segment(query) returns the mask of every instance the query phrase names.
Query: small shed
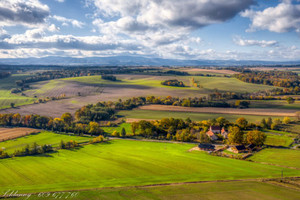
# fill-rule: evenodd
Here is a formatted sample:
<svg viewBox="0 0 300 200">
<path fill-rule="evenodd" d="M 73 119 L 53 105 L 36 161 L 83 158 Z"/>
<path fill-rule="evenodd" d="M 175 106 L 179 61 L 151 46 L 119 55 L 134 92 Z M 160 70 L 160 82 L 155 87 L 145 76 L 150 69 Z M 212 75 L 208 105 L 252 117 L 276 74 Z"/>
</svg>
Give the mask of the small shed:
<svg viewBox="0 0 300 200">
<path fill-rule="evenodd" d="M 214 151 L 215 150 L 215 146 L 211 144 L 199 144 L 198 146 L 200 150 L 209 151 Z"/>
<path fill-rule="evenodd" d="M 236 145 L 231 147 L 232 151 L 232 152 L 237 153 L 242 153 L 246 151 L 247 150 L 245 146 L 243 145 Z"/>
</svg>

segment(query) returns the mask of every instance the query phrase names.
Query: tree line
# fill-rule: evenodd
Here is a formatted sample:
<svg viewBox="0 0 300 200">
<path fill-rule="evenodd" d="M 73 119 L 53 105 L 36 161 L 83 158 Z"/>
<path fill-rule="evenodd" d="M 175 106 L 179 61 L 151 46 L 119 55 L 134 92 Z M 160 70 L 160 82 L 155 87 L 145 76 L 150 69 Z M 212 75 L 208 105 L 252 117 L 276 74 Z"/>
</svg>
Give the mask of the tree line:
<svg viewBox="0 0 300 200">
<path fill-rule="evenodd" d="M 234 75 L 236 78 L 240 80 L 245 82 L 259 84 L 270 85 L 280 87 L 291 88 L 295 88 L 299 93 L 300 89 L 299 90 L 300 83 L 300 79 L 297 73 L 286 71 L 249 71 L 251 72 L 242 73 Z"/>
<path fill-rule="evenodd" d="M 238 118 L 235 123 L 230 122 L 223 117 L 218 117 L 220 118 L 210 120 L 206 120 L 199 122 L 195 122 L 187 118 L 186 120 L 180 119 L 168 118 L 164 118 L 160 120 L 152 121 L 140 120 L 142 121 L 131 123 L 131 127 L 133 136 L 140 136 L 151 139 L 170 140 L 185 142 L 192 142 L 211 143 L 212 141 L 206 133 L 209 129 L 210 126 L 219 126 L 225 128 L 228 132 L 228 139 L 223 137 L 220 133 L 216 135 L 219 139 L 225 143 L 230 144 L 252 144 L 258 146 L 262 146 L 267 136 L 259 130 L 263 127 L 249 122 L 244 118 Z"/>
</svg>

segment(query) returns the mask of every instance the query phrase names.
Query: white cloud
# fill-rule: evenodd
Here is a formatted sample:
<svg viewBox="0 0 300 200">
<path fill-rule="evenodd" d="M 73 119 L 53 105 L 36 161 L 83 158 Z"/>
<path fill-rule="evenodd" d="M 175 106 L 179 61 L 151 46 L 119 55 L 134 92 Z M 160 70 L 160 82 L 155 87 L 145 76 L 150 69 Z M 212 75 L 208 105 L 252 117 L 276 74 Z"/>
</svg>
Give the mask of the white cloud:
<svg viewBox="0 0 300 200">
<path fill-rule="evenodd" d="M 243 39 L 239 37 L 235 37 L 233 40 L 235 44 L 239 45 L 240 46 L 254 46 L 269 47 L 277 45 L 278 43 L 277 41 L 273 40 L 268 41 L 264 40 L 251 40 Z"/>
<path fill-rule="evenodd" d="M 286 0 L 279 4 L 275 7 L 269 7 L 262 11 L 259 11 L 247 10 L 242 13 L 241 12 L 241 16 L 250 18 L 252 22 L 249 29 L 246 31 L 267 30 L 279 33 L 293 31 L 300 32 L 300 5 L 298 4 L 293 4 L 292 1 Z"/>
<path fill-rule="evenodd" d="M 54 0 L 60 3 L 62 3 L 66 0 Z"/>
<path fill-rule="evenodd" d="M 30 26 L 36 26 L 45 22 L 45 20 L 49 15 L 50 11 L 48 6 L 44 4 L 43 4 L 38 0 L 1 0 L 0 3 L 0 26 L 13 26 L 21 24 L 21 25 Z"/>
<path fill-rule="evenodd" d="M 53 16 L 52 17 L 52 18 L 60 22 L 62 22 L 62 25 L 65 26 L 69 25 L 70 24 L 74 27 L 80 28 L 84 28 L 82 27 L 86 24 L 84 23 L 74 19 L 70 19 L 60 16 L 55 15 Z"/>
</svg>

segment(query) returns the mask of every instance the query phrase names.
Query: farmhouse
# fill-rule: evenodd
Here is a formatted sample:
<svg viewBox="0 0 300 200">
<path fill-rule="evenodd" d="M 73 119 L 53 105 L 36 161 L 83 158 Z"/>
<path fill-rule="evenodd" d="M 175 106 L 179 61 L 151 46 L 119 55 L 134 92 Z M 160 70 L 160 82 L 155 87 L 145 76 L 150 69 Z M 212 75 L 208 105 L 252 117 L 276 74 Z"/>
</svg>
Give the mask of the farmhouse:
<svg viewBox="0 0 300 200">
<path fill-rule="evenodd" d="M 211 144 L 199 144 L 198 146 L 200 150 L 209 151 L 214 151 L 215 150 L 215 146 Z"/>
<path fill-rule="evenodd" d="M 211 141 L 212 139 L 213 141 L 218 139 L 219 138 L 215 135 L 217 134 L 221 134 L 223 137 L 223 138 L 227 139 L 228 137 L 228 133 L 223 126 L 223 128 L 222 128 L 219 126 L 210 126 L 210 128 L 208 132 L 206 134 L 210 137 Z"/>
</svg>

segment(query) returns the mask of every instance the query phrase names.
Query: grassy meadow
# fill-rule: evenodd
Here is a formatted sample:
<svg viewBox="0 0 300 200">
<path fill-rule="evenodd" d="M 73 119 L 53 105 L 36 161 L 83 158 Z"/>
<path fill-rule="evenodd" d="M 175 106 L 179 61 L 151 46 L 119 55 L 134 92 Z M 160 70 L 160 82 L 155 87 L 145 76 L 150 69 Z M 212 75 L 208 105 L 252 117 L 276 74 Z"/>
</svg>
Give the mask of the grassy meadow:
<svg viewBox="0 0 300 200">
<path fill-rule="evenodd" d="M 273 200 L 284 199 L 288 196 L 290 200 L 296 200 L 300 198 L 300 193 L 297 191 L 275 185 L 262 182 L 257 182 L 243 181 L 241 182 L 214 182 L 191 184 L 186 184 L 162 186 L 146 187 L 123 188 L 103 189 L 87 191 L 81 191 L 72 193 L 77 197 L 70 198 L 76 200 L 107 200 L 118 199 L 153 200 L 161 199 L 168 200 L 188 200 L 192 199 L 199 200 L 224 199 L 237 200 L 243 199 L 244 200 L 259 200 L 264 199 Z M 59 195 L 54 193 L 49 197 L 44 197 L 44 199 L 51 199 Z M 35 200 L 42 199 L 36 195 L 29 198 Z M 63 198 L 70 194 L 60 195 Z M 19 200 L 23 198 L 15 198 Z M 47 196 L 47 194 L 43 195 Z"/>
<path fill-rule="evenodd" d="M 264 118 L 268 118 L 270 116 L 264 116 L 244 115 L 223 114 L 207 113 L 196 113 L 169 111 L 164 111 L 144 110 L 140 110 L 136 109 L 138 110 L 123 111 L 119 111 L 117 115 L 122 116 L 126 118 L 141 119 L 150 119 L 159 120 L 163 118 L 172 118 L 170 117 L 176 118 L 180 118 L 185 119 L 189 117 L 190 117 L 190 119 L 195 121 L 199 121 L 217 118 L 220 117 L 224 117 L 228 120 L 232 122 L 235 122 L 237 118 L 243 117 L 247 119 L 250 122 L 255 122 L 260 121 Z M 271 117 L 274 118 L 278 118 L 283 119 L 283 117 Z"/>
<path fill-rule="evenodd" d="M 19 106 L 24 105 L 31 104 L 37 99 L 33 97 L 22 96 L 19 94 L 12 94 L 10 89 L 17 88 L 17 86 L 15 82 L 18 80 L 21 80 L 26 78 L 30 76 L 29 75 L 23 74 L 16 74 L 6 78 L 0 79 L 0 109 L 9 108 L 11 107 L 11 103 L 13 103 L 16 105 L 14 106 Z"/>
<path fill-rule="evenodd" d="M 284 166 L 295 167 L 299 169 L 300 169 L 300 152 L 299 150 L 283 149 L 278 149 L 268 148 L 256 153 L 249 159 L 257 162 L 261 162 L 279 165 Z"/>
<path fill-rule="evenodd" d="M 52 147 L 58 147 L 58 146 L 62 140 L 66 142 L 72 140 L 74 140 L 79 143 L 89 141 L 90 137 L 82 137 L 69 135 L 63 134 L 59 134 L 47 131 L 42 131 L 40 133 L 18 138 L 17 139 L 0 142 L 0 148 L 5 148 L 6 152 L 9 153 L 14 153 L 15 150 L 22 150 L 27 145 L 31 145 L 35 142 L 39 145 L 50 144 L 54 146 Z"/>
<path fill-rule="evenodd" d="M 189 149 L 196 145 L 190 144 L 180 144 L 153 142 L 132 141 L 126 140 L 114 140 L 107 143 L 88 145 L 75 150 L 60 150 L 56 153 L 40 156 L 24 157 L 20 157 L 12 159 L 5 159 L 0 161 L 0 187 L 3 192 L 10 189 L 22 192 L 55 191 L 110 187 L 133 186 L 165 183 L 198 181 L 227 180 L 242 179 L 261 178 L 280 177 L 281 167 L 273 166 L 214 156 L 211 156 L 204 152 L 188 152 Z M 285 176 L 300 176 L 299 170 L 284 168 Z"/>
<path fill-rule="evenodd" d="M 101 76 L 90 76 L 78 77 L 59 79 L 43 82 L 42 81 L 42 85 L 38 84 L 33 84 L 35 89 L 31 90 L 28 94 L 35 94 L 33 95 L 44 96 L 49 94 L 47 93 L 53 93 L 52 90 L 58 90 L 55 92 L 63 92 L 62 90 L 70 88 L 72 84 L 77 84 L 79 91 L 81 86 L 98 87 L 105 87 L 114 88 L 118 86 L 122 88 L 127 88 L 148 90 L 150 94 L 156 95 L 154 94 L 158 92 L 150 90 L 158 88 L 163 89 L 170 92 L 165 95 L 171 95 L 175 91 L 179 91 L 179 94 L 184 96 L 206 94 L 210 91 L 215 90 L 216 88 L 220 91 L 241 92 L 253 92 L 275 88 L 271 86 L 252 84 L 243 82 L 238 80 L 234 78 L 218 77 L 185 76 L 161 76 L 139 75 L 134 75 L 130 74 L 128 75 L 117 75 L 119 81 L 113 81 L 105 80 L 101 79 Z M 161 85 L 161 82 L 170 79 L 177 79 L 185 83 L 186 87 L 173 87 Z M 190 87 L 192 77 L 201 84 L 202 88 Z M 90 90 L 92 91 L 92 87 Z"/>
<path fill-rule="evenodd" d="M 249 108 L 266 108 L 283 109 L 292 109 L 294 110 L 299 109 L 300 111 L 300 101 L 296 101 L 292 104 L 288 104 L 286 100 L 252 100 L 251 99 Z"/>
<path fill-rule="evenodd" d="M 294 141 L 294 139 L 297 135 L 298 134 L 294 134 L 278 131 L 270 130 L 266 132 L 267 138 L 265 142 L 266 145 L 277 147 L 290 147 L 291 145 Z"/>
</svg>

